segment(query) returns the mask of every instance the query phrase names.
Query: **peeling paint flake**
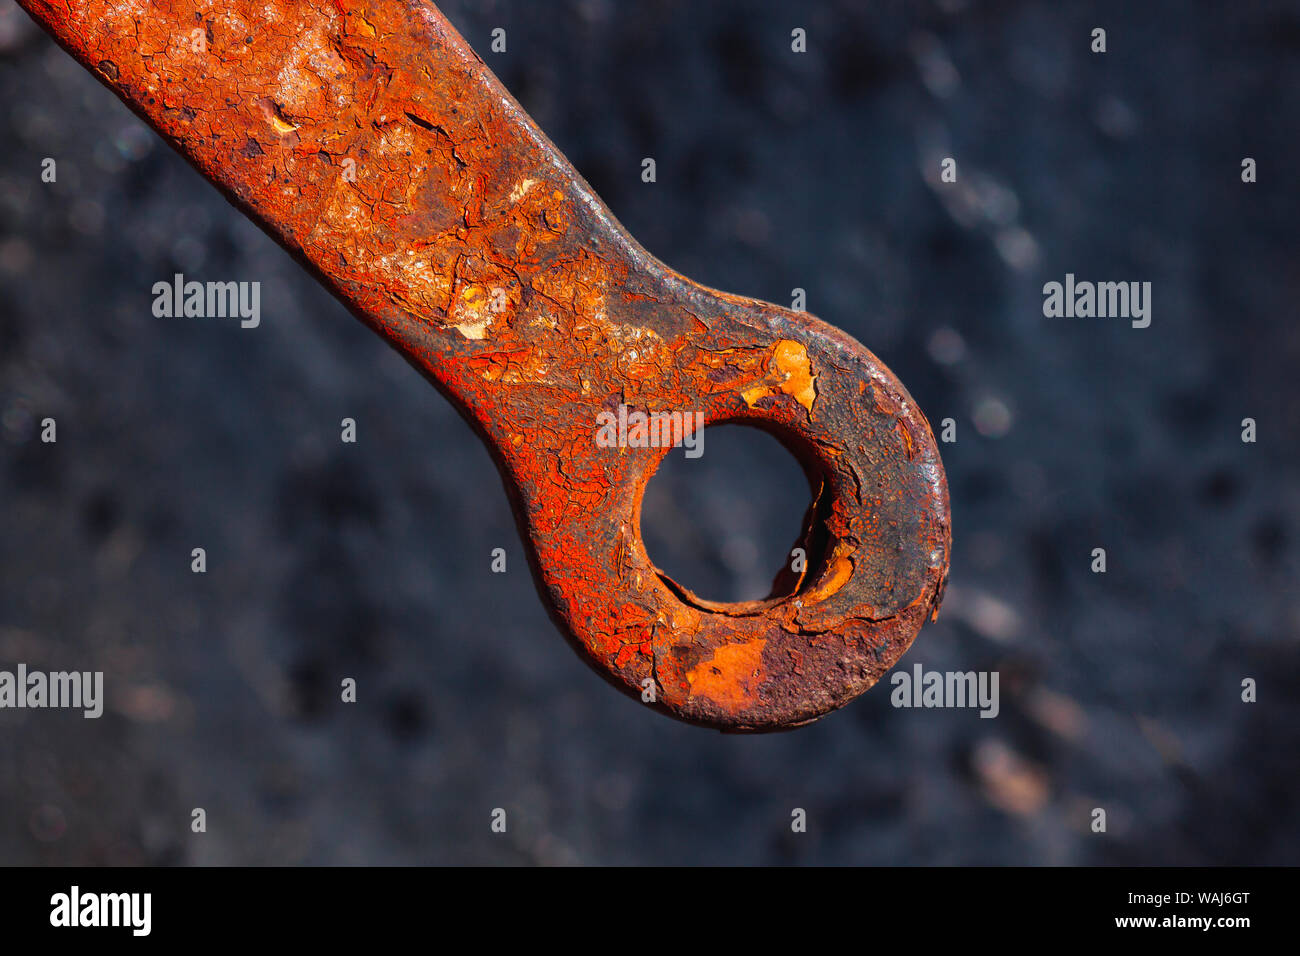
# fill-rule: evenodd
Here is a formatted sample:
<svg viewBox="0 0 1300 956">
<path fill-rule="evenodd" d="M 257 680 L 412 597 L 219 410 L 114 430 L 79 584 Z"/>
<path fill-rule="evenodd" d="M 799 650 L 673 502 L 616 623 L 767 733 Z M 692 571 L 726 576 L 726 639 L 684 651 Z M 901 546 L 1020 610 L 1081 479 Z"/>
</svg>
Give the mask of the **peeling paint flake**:
<svg viewBox="0 0 1300 956">
<path fill-rule="evenodd" d="M 466 339 L 477 340 L 483 340 L 486 336 L 486 330 L 491 324 L 491 318 L 486 316 L 479 320 L 458 324 L 453 327 L 463 335 Z"/>
<path fill-rule="evenodd" d="M 518 203 L 536 183 L 536 179 L 526 178 L 515 185 L 510 194 L 509 198 L 511 203 Z"/>
<path fill-rule="evenodd" d="M 763 382 L 743 390 L 740 395 L 751 409 L 760 399 L 777 394 L 786 394 L 792 396 L 811 414 L 816 396 L 816 377 L 812 372 L 806 346 L 792 340 L 780 340 L 773 349 L 770 364 L 770 372 Z"/>
<path fill-rule="evenodd" d="M 850 558 L 856 549 L 844 542 L 838 542 L 833 550 L 826 573 L 816 587 L 805 596 L 804 603 L 809 604 L 826 600 L 844 587 L 853 575 L 853 564 Z"/>
</svg>

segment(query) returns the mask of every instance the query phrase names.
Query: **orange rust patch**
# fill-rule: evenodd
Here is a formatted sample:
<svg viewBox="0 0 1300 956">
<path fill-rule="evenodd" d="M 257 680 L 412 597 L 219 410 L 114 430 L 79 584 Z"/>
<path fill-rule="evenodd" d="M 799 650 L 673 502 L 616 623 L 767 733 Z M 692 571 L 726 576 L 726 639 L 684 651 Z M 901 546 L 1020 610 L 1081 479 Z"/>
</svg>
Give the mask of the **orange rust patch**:
<svg viewBox="0 0 1300 956">
<path fill-rule="evenodd" d="M 784 376 L 780 390 L 795 397 L 810 413 L 816 396 L 815 387 L 815 377 L 811 372 L 810 364 L 806 348 L 803 344 L 788 339 L 778 342 L 774 352 L 774 365 Z"/>
<path fill-rule="evenodd" d="M 793 397 L 811 413 L 816 396 L 815 382 L 817 377 L 812 373 L 806 347 L 802 344 L 792 340 L 780 340 L 774 347 L 771 362 L 771 372 L 763 382 L 742 391 L 741 396 L 749 407 L 753 407 L 758 400 L 769 395 L 787 394 Z"/>
<path fill-rule="evenodd" d="M 686 673 L 691 696 L 704 697 L 731 708 L 739 708 L 751 704 L 764 675 L 762 653 L 767 642 L 764 637 L 743 643 L 729 644 L 717 648 L 710 659 L 701 663 Z"/>
</svg>

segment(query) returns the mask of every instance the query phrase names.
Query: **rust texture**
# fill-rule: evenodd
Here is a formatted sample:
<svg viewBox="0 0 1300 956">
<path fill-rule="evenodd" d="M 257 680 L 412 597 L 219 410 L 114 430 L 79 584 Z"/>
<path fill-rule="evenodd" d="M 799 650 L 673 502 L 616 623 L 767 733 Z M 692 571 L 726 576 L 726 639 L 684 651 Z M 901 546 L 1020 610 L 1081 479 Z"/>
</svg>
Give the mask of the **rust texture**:
<svg viewBox="0 0 1300 956">
<path fill-rule="evenodd" d="M 950 526 L 946 480 L 930 426 L 898 379 L 863 345 L 809 315 L 704 288 L 665 267 L 632 239 L 436 8 L 413 0 L 227 0 L 219 4 L 192 0 L 19 0 L 39 23 L 452 400 L 490 446 L 510 494 L 540 591 L 557 623 L 597 671 L 634 696 L 685 720 L 732 730 L 775 730 L 815 720 L 870 687 L 892 666 L 939 607 L 949 564 Z M 645 412 L 702 412 L 706 426 L 726 421 L 754 424 L 775 433 L 802 462 L 814 493 L 804 538 L 808 568 L 779 576 L 772 600 L 718 605 L 698 598 L 656 570 L 641 541 L 639 502 L 666 448 L 604 447 L 596 441 L 597 415 L 622 406 Z"/>
</svg>

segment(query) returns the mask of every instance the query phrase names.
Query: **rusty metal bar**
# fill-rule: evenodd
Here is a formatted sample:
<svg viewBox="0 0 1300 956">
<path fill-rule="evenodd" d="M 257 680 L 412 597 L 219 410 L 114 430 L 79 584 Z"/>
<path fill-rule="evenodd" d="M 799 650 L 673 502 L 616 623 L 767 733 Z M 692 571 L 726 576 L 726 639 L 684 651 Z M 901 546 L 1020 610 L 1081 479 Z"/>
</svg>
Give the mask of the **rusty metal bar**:
<svg viewBox="0 0 1300 956">
<path fill-rule="evenodd" d="M 510 495 L 541 593 L 558 625 L 595 669 L 621 689 L 681 719 L 731 730 L 771 730 L 813 721 L 871 686 L 895 663 L 940 604 L 948 567 L 951 524 L 944 471 L 928 422 L 901 384 L 863 345 L 809 315 L 701 287 L 664 266 L 636 243 L 440 13 L 417 0 L 231 0 L 219 6 L 200 0 L 18 0 L 45 29 L 453 401 L 491 448 Z M 643 489 L 667 449 L 597 441 L 603 411 L 617 416 L 621 405 L 640 412 L 701 412 L 705 424 L 738 421 L 773 431 L 802 461 L 815 495 L 804 538 L 809 566 L 778 581 L 771 600 L 728 605 L 704 601 L 658 572 L 645 552 L 639 526 Z"/>
</svg>

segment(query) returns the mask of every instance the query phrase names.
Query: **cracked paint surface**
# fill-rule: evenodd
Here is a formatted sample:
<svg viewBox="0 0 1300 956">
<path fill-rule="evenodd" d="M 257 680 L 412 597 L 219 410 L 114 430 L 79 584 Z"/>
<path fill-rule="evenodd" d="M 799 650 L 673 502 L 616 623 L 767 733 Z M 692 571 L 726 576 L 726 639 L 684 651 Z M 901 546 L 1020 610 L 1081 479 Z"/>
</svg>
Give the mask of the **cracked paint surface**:
<svg viewBox="0 0 1300 956">
<path fill-rule="evenodd" d="M 926 419 L 893 374 L 861 344 L 809 315 L 701 287 L 668 269 L 638 246 L 434 7 L 410 0 L 261 2 L 19 0 L 46 29 L 453 401 L 490 447 L 506 482 L 539 588 L 558 625 L 593 668 L 637 699 L 652 685 L 656 707 L 682 719 L 733 730 L 772 730 L 814 720 L 870 687 L 894 664 L 941 602 L 950 548 L 948 494 L 938 450 Z M 621 405 L 655 411 L 703 412 L 706 424 L 735 420 L 772 430 L 801 458 L 815 499 L 801 541 L 809 567 L 779 576 L 771 600 L 728 605 L 703 601 L 660 573 L 649 560 L 640 536 L 640 497 L 666 449 L 602 448 L 595 441 L 598 414 Z"/>
</svg>

